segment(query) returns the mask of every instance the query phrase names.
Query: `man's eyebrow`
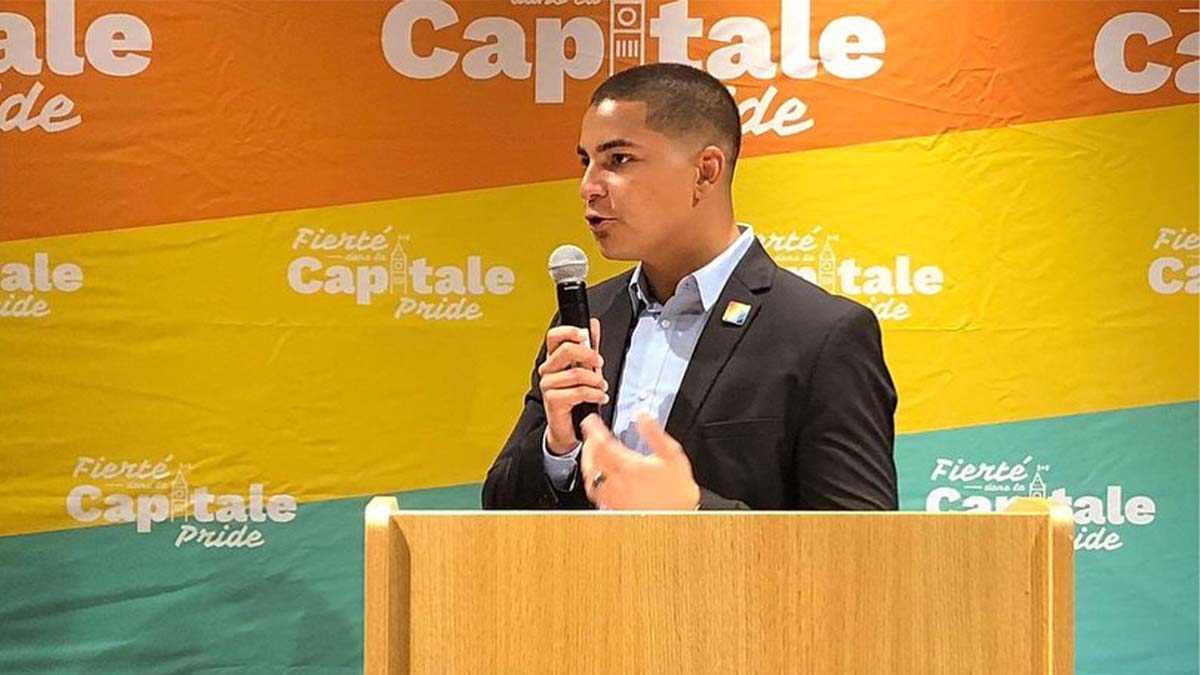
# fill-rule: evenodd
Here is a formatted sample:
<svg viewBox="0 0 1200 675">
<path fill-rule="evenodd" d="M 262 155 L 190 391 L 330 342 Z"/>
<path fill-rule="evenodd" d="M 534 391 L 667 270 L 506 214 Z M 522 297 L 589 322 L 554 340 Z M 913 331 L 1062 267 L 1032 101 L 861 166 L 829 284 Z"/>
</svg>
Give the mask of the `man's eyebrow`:
<svg viewBox="0 0 1200 675">
<path fill-rule="evenodd" d="M 611 140 L 605 142 L 596 147 L 596 153 L 599 154 L 617 148 L 635 148 L 639 146 L 633 141 L 618 138 Z M 577 153 L 581 156 L 587 157 L 587 151 L 581 146 L 577 146 Z"/>
</svg>

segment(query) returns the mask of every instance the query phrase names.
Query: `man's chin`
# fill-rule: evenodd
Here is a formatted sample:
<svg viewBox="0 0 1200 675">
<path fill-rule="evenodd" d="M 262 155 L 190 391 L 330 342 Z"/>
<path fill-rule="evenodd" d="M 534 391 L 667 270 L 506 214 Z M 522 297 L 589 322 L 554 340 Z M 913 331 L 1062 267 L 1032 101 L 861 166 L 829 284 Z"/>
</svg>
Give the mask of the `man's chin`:
<svg viewBox="0 0 1200 675">
<path fill-rule="evenodd" d="M 604 258 L 611 261 L 635 261 L 640 259 L 638 255 L 627 246 L 622 246 L 610 233 L 604 232 L 602 233 L 595 233 L 593 236 Z"/>
</svg>

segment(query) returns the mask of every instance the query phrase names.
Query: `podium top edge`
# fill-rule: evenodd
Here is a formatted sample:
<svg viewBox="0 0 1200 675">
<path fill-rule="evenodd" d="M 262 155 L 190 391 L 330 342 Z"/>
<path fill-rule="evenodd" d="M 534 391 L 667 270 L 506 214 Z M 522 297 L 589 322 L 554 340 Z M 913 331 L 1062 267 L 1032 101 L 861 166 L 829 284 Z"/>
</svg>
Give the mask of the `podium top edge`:
<svg viewBox="0 0 1200 675">
<path fill-rule="evenodd" d="M 698 516 L 703 517 L 736 515 L 742 517 L 813 515 L 813 516 L 866 517 L 886 516 L 891 517 L 967 517 L 992 516 L 1049 518 L 1067 524 L 1073 521 L 1072 509 L 1063 504 L 1043 498 L 1018 498 L 1001 511 L 951 511 L 941 512 L 919 511 L 809 511 L 783 510 L 714 510 L 674 511 L 650 510 L 624 511 L 572 510 L 498 510 L 466 509 L 402 509 L 396 498 L 391 496 L 379 496 L 371 499 L 365 510 L 368 519 L 375 521 L 396 515 L 442 517 L 450 516 L 457 517 L 607 517 L 611 516 L 660 517 Z"/>
<path fill-rule="evenodd" d="M 951 517 L 968 516 L 1045 517 L 1050 514 L 1043 512 L 983 511 L 950 511 L 944 512 L 912 511 L 808 511 L 786 510 L 713 510 L 695 511 L 611 510 L 607 511 L 591 510 L 469 510 L 401 509 L 391 514 L 395 515 L 496 517 L 527 517 L 531 516 L 554 517 L 622 517 L 637 516 L 641 517 L 730 516 L 752 517 L 763 516 L 807 516 L 877 517 L 882 516 L 902 517 L 923 516 Z"/>
</svg>

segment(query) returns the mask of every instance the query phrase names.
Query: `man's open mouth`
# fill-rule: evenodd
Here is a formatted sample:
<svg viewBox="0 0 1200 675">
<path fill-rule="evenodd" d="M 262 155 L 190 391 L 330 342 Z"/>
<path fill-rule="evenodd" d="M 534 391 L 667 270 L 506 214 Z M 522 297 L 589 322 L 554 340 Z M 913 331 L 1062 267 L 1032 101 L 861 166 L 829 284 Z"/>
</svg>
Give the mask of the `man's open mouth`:
<svg viewBox="0 0 1200 675">
<path fill-rule="evenodd" d="M 584 217 L 592 230 L 600 230 L 615 222 L 614 218 L 597 215 L 588 215 Z"/>
</svg>

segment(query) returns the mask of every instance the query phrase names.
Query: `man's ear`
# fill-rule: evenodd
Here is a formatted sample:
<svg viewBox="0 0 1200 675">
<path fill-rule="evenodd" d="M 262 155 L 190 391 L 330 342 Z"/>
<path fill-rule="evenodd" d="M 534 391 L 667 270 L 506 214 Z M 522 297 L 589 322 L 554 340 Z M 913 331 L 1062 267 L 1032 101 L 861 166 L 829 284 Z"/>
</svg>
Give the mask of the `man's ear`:
<svg viewBox="0 0 1200 675">
<path fill-rule="evenodd" d="M 695 175 L 695 183 L 693 189 L 693 202 L 697 203 L 705 196 L 717 190 L 724 184 L 728 167 L 725 153 L 718 146 L 708 145 L 700 151 L 697 160 Z"/>
</svg>

